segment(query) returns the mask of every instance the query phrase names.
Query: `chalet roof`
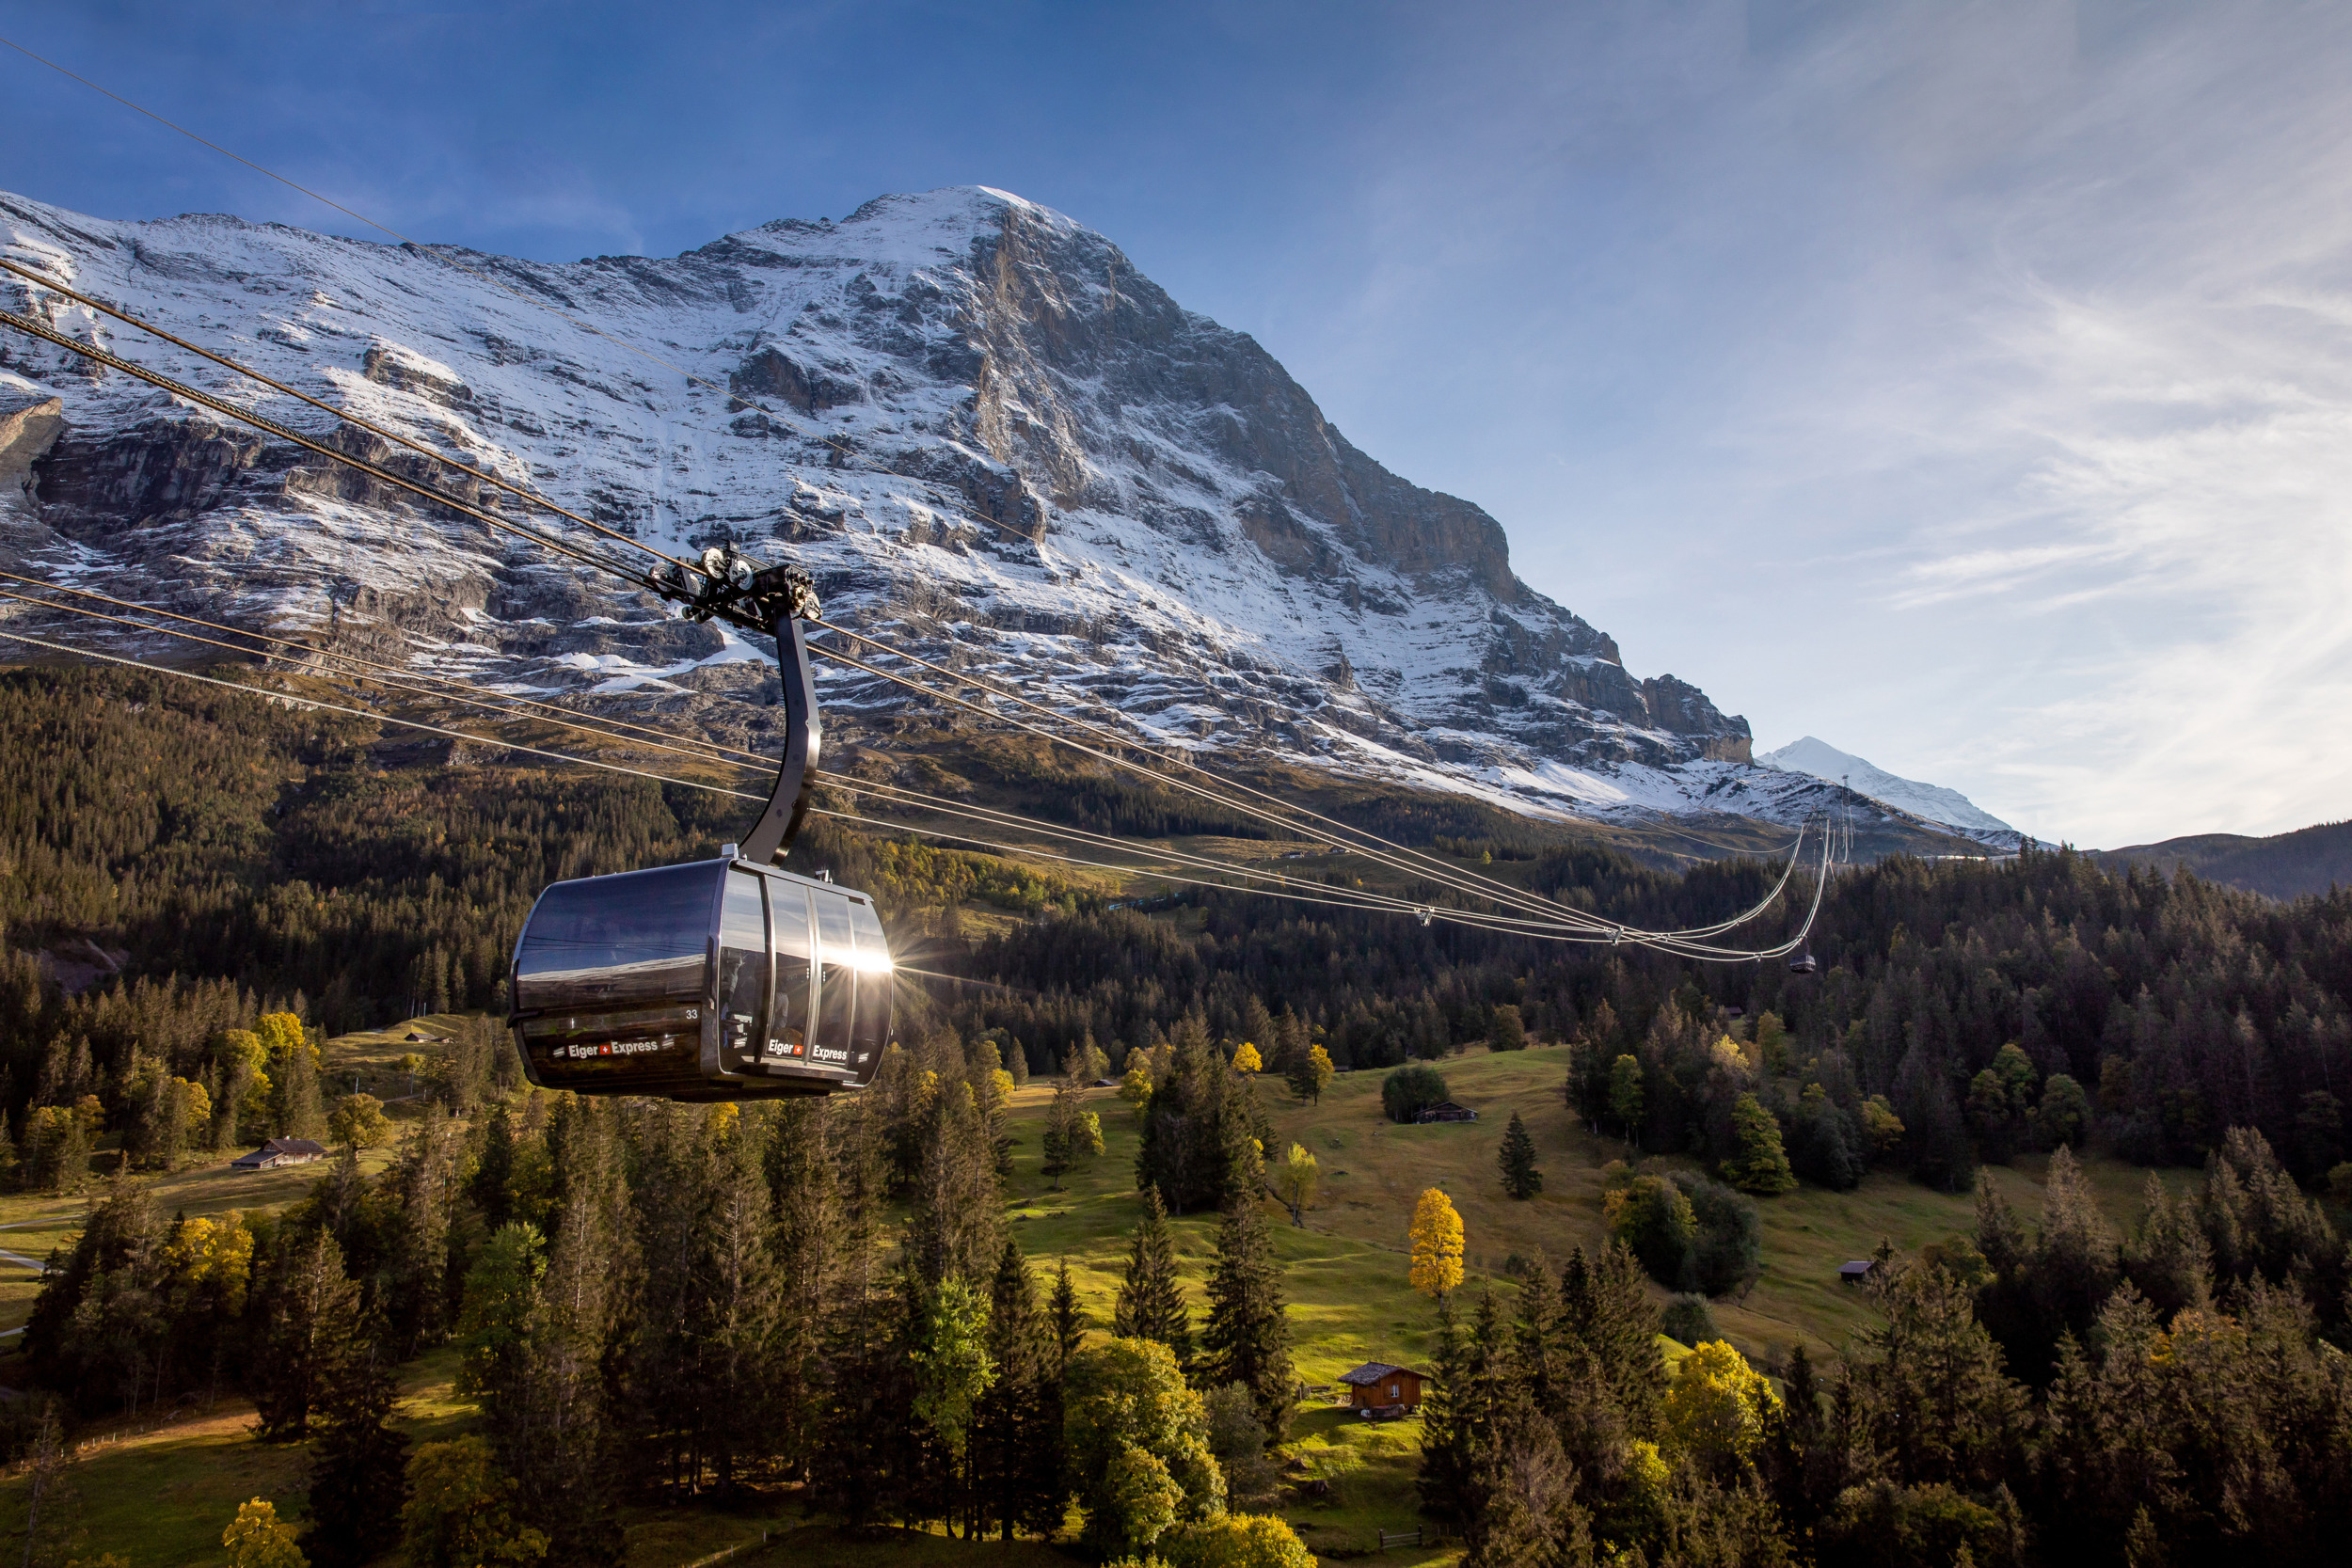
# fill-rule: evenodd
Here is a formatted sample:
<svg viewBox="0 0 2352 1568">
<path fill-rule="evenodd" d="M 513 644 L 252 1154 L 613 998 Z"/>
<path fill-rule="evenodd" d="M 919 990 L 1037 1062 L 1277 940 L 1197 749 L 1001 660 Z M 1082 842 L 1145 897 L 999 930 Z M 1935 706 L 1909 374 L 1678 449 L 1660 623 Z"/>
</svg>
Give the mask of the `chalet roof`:
<svg viewBox="0 0 2352 1568">
<path fill-rule="evenodd" d="M 1874 1259 L 1858 1259 L 1846 1261 L 1838 1271 L 1841 1275 L 1868 1275 L 1877 1265 Z"/>
<path fill-rule="evenodd" d="M 1418 1377 L 1423 1375 L 1408 1368 L 1379 1362 L 1369 1362 L 1339 1376 L 1338 1382 L 1354 1386 L 1369 1386 L 1376 1384 L 1391 1376 L 1401 1372 Z"/>
<path fill-rule="evenodd" d="M 323 1156 L 328 1151 L 322 1144 L 309 1139 L 281 1137 L 274 1137 L 264 1142 L 261 1147 L 241 1157 L 242 1160 L 256 1160 L 273 1154 L 284 1156 Z"/>
</svg>

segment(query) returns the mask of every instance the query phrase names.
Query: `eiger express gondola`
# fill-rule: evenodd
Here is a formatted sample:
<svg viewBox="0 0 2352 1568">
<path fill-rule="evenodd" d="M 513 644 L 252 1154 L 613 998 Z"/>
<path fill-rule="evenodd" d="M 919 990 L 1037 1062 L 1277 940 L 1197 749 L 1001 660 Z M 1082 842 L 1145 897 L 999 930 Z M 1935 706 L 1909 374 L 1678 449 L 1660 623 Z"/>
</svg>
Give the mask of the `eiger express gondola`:
<svg viewBox="0 0 2352 1568">
<path fill-rule="evenodd" d="M 777 637 L 787 738 L 773 794 L 752 832 L 715 860 L 554 883 L 540 895 L 519 937 L 512 967 L 513 1027 L 532 1083 L 580 1093 L 644 1095 L 691 1101 L 823 1093 L 866 1084 L 891 1034 L 894 972 L 885 935 L 867 895 L 772 868 L 771 860 L 792 843 L 805 816 L 821 731 L 800 620 L 818 613 L 809 578 L 794 566 L 758 570 L 733 550 L 706 552 L 699 580 L 672 567 L 652 582 L 697 620 L 718 618 Z"/>
</svg>

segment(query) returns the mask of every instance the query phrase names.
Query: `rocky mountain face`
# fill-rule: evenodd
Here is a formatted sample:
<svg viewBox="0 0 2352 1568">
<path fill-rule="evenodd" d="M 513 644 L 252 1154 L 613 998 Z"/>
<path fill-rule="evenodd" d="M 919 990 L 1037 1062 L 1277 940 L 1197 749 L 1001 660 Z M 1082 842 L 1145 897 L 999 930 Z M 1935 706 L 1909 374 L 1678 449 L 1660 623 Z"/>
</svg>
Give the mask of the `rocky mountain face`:
<svg viewBox="0 0 2352 1568">
<path fill-rule="evenodd" d="M 598 257 L 569 265 L 360 243 L 212 215 L 113 223 L 0 195 L 0 252 L 444 454 L 423 460 L 19 279 L 0 274 L 0 303 L 516 517 L 529 515 L 457 465 L 519 479 L 589 516 L 673 553 L 723 542 L 812 568 L 830 619 L 1188 748 L 1274 756 L 1345 776 L 1465 792 L 1523 811 L 1632 821 L 1706 812 L 1787 820 L 1822 798 L 1818 781 L 1752 765 L 1748 724 L 1678 679 L 1629 673 L 1612 639 L 1516 578 L 1502 527 L 1475 505 L 1405 482 L 1352 445 L 1258 343 L 1177 305 L 1100 234 L 1009 194 L 966 187 L 876 199 L 839 222 L 776 221 L 670 260 Z M 660 601 L 19 334 L 0 329 L 0 552 L 14 569 L 493 683 L 756 735 L 769 650 L 678 618 Z M 825 676 L 828 709 L 883 721 L 906 708 L 904 694 L 850 672 Z"/>
</svg>

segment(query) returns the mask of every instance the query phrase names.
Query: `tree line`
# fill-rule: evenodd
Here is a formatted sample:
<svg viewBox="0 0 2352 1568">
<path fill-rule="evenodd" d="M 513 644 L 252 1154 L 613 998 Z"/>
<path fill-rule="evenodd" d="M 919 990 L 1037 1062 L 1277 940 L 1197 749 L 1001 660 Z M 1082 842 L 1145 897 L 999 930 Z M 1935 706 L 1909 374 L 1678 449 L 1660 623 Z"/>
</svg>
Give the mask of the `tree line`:
<svg viewBox="0 0 2352 1568">
<path fill-rule="evenodd" d="M 358 1563 L 396 1537 L 429 1562 L 443 1536 L 499 1560 L 620 1561 L 619 1501 L 650 1495 L 723 1499 L 753 1484 L 801 1483 L 816 1505 L 849 1523 L 935 1526 L 966 1538 L 1057 1535 L 1074 1502 L 1088 1544 L 1109 1557 L 1152 1552 L 1170 1563 L 1309 1562 L 1280 1522 L 1253 1515 L 1274 1493 L 1268 1450 L 1286 1430 L 1295 1393 L 1283 1297 L 1256 1184 L 1214 1185 L 1191 1199 L 1222 1207 L 1216 1260 L 1198 1333 L 1177 1280 L 1158 1187 L 1150 1185 L 1114 1323 L 1091 1325 L 1066 1265 L 1041 1272 L 1002 1223 L 1010 1075 L 993 1039 L 937 1029 L 888 1053 L 868 1092 L 841 1100 L 694 1106 L 496 1091 L 460 1122 L 436 1096 L 380 1176 L 365 1177 L 349 1145 L 305 1198 L 278 1214 L 164 1215 L 134 1178 L 109 1183 L 73 1246 L 53 1258 L 24 1339 L 27 1367 L 72 1418 L 140 1411 L 187 1396 L 248 1395 L 264 1439 L 313 1439 L 299 1548 L 313 1564 Z M 477 1433 L 413 1449 L 396 1429 L 395 1368 L 441 1344 L 458 1351 L 458 1386 L 484 1412 Z M 1203 1099 L 1204 1039 L 1187 1041 L 1165 1065 L 1168 1136 L 1182 1143 Z M 19 1451 L 40 1445 L 38 1423 L 21 1423 Z"/>
<path fill-rule="evenodd" d="M 1459 1528 L 1472 1566 L 1655 1561 L 1694 1565 L 2094 1564 L 2179 1568 L 2249 1560 L 2295 1564 L 2334 1561 L 2352 1493 L 2352 1364 L 2319 1334 L 2313 1258 L 2343 1250 L 2257 1132 L 2231 1129 L 2198 1196 L 2170 1197 L 2153 1180 L 2141 1226 L 2122 1238 L 2103 1219 L 2069 1154 L 2055 1155 L 2039 1223 L 2028 1228 L 1981 1182 L 1975 1231 L 1905 1259 L 1882 1246 L 1867 1285 L 1877 1320 L 1825 1366 L 1798 1347 L 1767 1376 L 1720 1339 L 1699 1342 L 1670 1377 L 1647 1346 L 1661 1323 L 1639 1286 L 1640 1265 L 1625 1243 L 1528 1271 L 1511 1302 L 1484 1291 L 1465 1319 L 1446 1308 L 1421 1481 L 1425 1509 Z"/>
</svg>

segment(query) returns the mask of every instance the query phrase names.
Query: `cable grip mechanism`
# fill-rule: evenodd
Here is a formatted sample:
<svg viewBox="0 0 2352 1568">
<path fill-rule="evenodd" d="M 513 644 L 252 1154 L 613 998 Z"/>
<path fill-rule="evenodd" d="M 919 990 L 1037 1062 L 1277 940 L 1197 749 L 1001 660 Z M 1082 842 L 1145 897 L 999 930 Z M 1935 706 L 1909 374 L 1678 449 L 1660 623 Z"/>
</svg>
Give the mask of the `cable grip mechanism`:
<svg viewBox="0 0 2352 1568">
<path fill-rule="evenodd" d="M 739 844 L 741 858 L 764 865 L 791 847 L 807 816 L 823 733 L 802 624 L 822 613 L 810 574 L 798 564 L 758 565 L 731 546 L 705 549 L 695 569 L 673 562 L 656 569 L 646 579 L 655 592 L 680 604 L 687 618 L 702 624 L 716 619 L 776 638 L 787 738 L 774 789 L 759 819 Z"/>
</svg>

